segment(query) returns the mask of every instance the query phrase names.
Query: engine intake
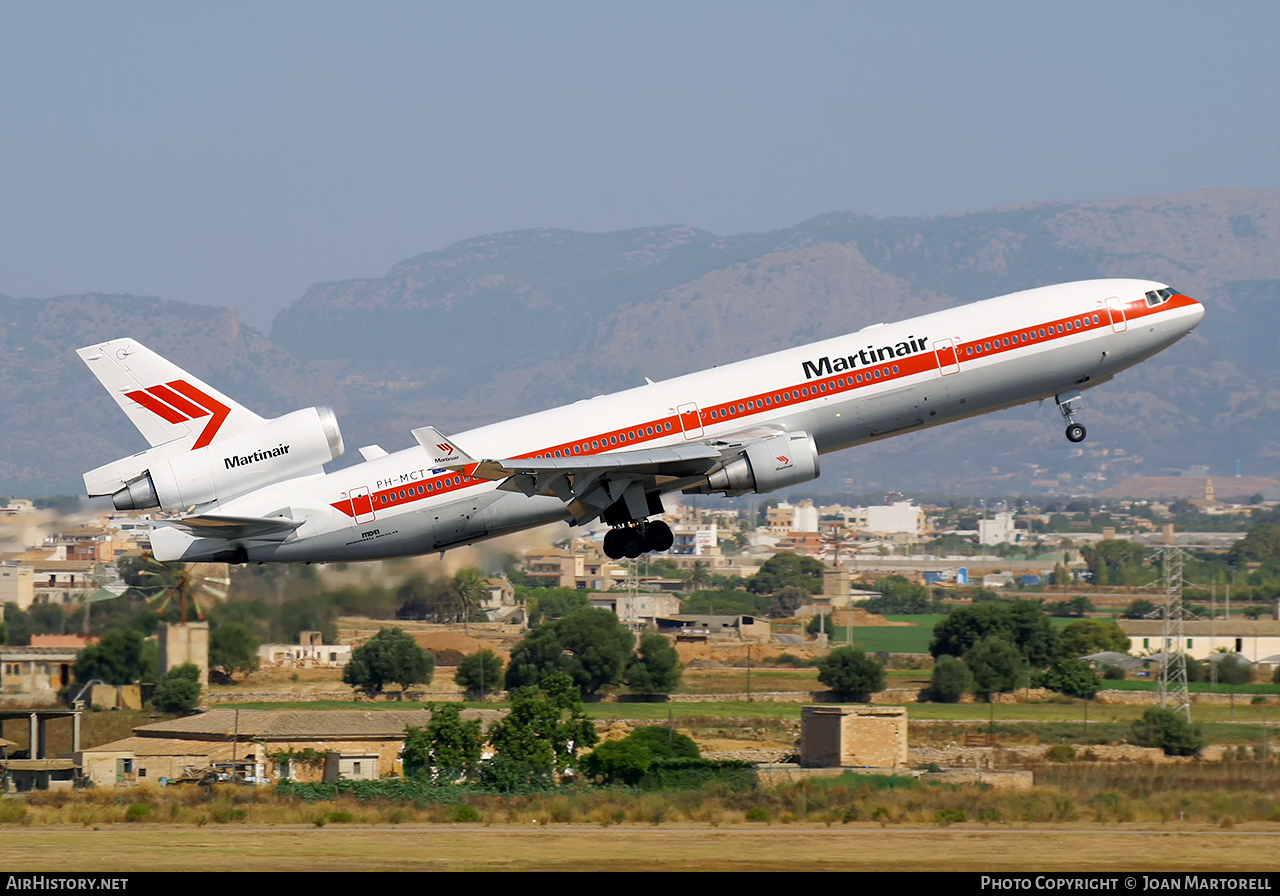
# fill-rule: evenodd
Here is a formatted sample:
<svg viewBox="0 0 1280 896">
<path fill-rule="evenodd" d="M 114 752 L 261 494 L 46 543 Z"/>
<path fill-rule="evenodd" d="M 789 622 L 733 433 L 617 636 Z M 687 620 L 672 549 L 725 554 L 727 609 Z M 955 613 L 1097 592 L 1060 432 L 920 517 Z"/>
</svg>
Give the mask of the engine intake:
<svg viewBox="0 0 1280 896">
<path fill-rule="evenodd" d="M 741 455 L 708 474 L 706 484 L 686 490 L 686 493 L 723 493 L 730 496 L 752 493 L 764 493 L 810 481 L 819 476 L 818 454 L 814 440 L 807 431 L 774 436 L 748 444 Z"/>
</svg>

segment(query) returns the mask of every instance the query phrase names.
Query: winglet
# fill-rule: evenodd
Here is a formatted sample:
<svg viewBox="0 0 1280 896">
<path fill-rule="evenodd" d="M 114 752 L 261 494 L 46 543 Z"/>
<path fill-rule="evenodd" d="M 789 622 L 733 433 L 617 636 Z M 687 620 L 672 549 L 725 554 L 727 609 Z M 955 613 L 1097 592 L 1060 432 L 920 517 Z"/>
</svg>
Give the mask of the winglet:
<svg viewBox="0 0 1280 896">
<path fill-rule="evenodd" d="M 434 427 L 426 426 L 412 430 L 412 434 L 418 442 L 431 456 L 433 465 L 442 467 L 457 468 L 477 463 L 472 458 Z"/>
</svg>

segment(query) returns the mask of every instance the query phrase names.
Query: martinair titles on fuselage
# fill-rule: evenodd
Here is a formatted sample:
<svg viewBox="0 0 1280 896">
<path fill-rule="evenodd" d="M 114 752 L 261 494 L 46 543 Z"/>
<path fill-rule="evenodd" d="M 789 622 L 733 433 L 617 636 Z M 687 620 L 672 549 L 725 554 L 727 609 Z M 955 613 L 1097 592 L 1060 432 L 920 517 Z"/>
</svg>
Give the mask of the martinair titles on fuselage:
<svg viewBox="0 0 1280 896">
<path fill-rule="evenodd" d="M 267 459 L 280 456 L 288 453 L 291 446 L 281 443 L 276 448 L 260 449 L 249 455 L 225 457 L 224 462 L 227 470 L 244 466 Z"/>
<path fill-rule="evenodd" d="M 806 379 L 844 372 L 860 366 L 867 367 L 886 361 L 925 351 L 927 337 L 919 337 L 909 336 L 907 341 L 897 343 L 896 346 L 884 346 L 877 349 L 870 345 L 854 354 L 836 357 L 825 356 L 813 361 L 802 361 L 804 374 Z"/>
</svg>

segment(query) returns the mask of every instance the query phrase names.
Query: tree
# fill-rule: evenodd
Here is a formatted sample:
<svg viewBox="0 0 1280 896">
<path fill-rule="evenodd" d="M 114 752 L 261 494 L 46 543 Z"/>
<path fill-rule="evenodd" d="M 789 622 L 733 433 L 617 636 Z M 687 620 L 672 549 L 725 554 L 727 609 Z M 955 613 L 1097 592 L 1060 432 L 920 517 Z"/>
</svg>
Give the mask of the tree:
<svg viewBox="0 0 1280 896">
<path fill-rule="evenodd" d="M 1130 646 L 1130 639 L 1114 622 L 1091 619 L 1084 619 L 1070 623 L 1059 632 L 1062 654 L 1072 657 L 1081 657 L 1105 651 L 1127 653 Z"/>
<path fill-rule="evenodd" d="M 622 681 L 634 692 L 644 694 L 669 694 L 680 685 L 681 671 L 678 654 L 667 638 L 657 633 L 650 632 L 642 635 L 637 655 L 629 662 Z"/>
<path fill-rule="evenodd" d="M 988 636 L 973 646 L 965 655 L 964 660 L 972 672 L 976 690 L 989 698 L 993 693 L 1013 691 L 1022 685 L 1025 679 L 1025 663 L 1017 648 L 1000 636 Z"/>
<path fill-rule="evenodd" d="M 1086 545 L 1081 548 L 1081 555 L 1088 566 L 1093 584 L 1098 585 L 1131 585 L 1138 584 L 1143 576 L 1142 568 L 1146 550 L 1141 544 L 1117 539 L 1102 540 L 1094 545 Z"/>
<path fill-rule="evenodd" d="M 1053 606 L 1053 616 L 1058 617 L 1076 616 L 1083 617 L 1094 611 L 1095 607 L 1087 596 L 1080 595 L 1064 601 L 1056 602 Z"/>
<path fill-rule="evenodd" d="M 795 585 L 787 585 L 772 594 L 769 615 L 774 618 L 787 618 L 792 616 L 811 596 L 810 592 L 803 588 Z"/>
<path fill-rule="evenodd" d="M 189 663 L 175 667 L 158 683 L 152 697 L 152 702 L 156 708 L 164 712 L 187 713 L 194 711 L 198 705 L 201 691 L 200 674 L 198 667 Z"/>
<path fill-rule="evenodd" d="M 885 677 L 884 670 L 880 663 L 863 652 L 851 647 L 842 647 L 834 650 L 817 662 L 819 682 L 840 694 L 843 699 L 860 702 L 868 702 L 871 694 L 884 689 Z"/>
<path fill-rule="evenodd" d="M 483 605 L 490 592 L 487 582 L 477 568 L 464 568 L 456 573 L 452 583 L 452 588 L 457 600 L 462 622 L 484 621 L 486 617 Z"/>
<path fill-rule="evenodd" d="M 1239 654 L 1229 653 L 1217 662 L 1216 671 L 1217 680 L 1221 683 L 1232 685 L 1241 685 L 1251 683 L 1253 676 L 1253 664 Z"/>
<path fill-rule="evenodd" d="M 1131 729 L 1131 740 L 1140 746 L 1161 748 L 1167 755 L 1189 756 L 1198 754 L 1204 743 L 1203 729 L 1199 726 L 1193 726 L 1183 714 L 1171 709 L 1152 707 L 1147 710 L 1141 718 L 1133 723 Z"/>
<path fill-rule="evenodd" d="M 958 702 L 963 695 L 974 690 L 974 680 L 972 672 L 964 662 L 954 657 L 944 655 L 935 662 L 929 690 L 930 699 L 936 702 L 951 703 Z"/>
<path fill-rule="evenodd" d="M 1040 667 L 1050 664 L 1060 651 L 1058 636 L 1049 619 L 1037 602 L 1028 600 L 1002 600 L 975 604 L 958 608 L 935 626 L 930 651 L 935 658 L 943 655 L 966 656 L 973 647 L 985 638 L 995 636 L 1003 639 L 1026 657 L 1032 666 Z"/>
<path fill-rule="evenodd" d="M 811 557 L 803 557 L 787 551 L 775 555 L 761 565 L 760 570 L 746 582 L 748 590 L 758 594 L 774 594 L 786 586 L 796 586 L 811 594 L 821 594 L 823 587 L 823 576 L 825 568 L 821 561 Z"/>
<path fill-rule="evenodd" d="M 406 774 L 411 777 L 424 777 L 438 784 L 470 779 L 474 776 L 482 759 L 484 738 L 480 720 L 462 721 L 461 707 L 455 704 L 430 705 L 432 716 L 426 728 L 408 727 L 402 757 Z"/>
<path fill-rule="evenodd" d="M 398 628 L 385 628 L 354 652 L 343 673 L 343 681 L 372 695 L 380 694 L 386 685 L 397 682 L 403 691 L 413 684 L 429 683 L 434 673 L 435 659 L 433 654 L 419 647 L 410 635 Z"/>
<path fill-rule="evenodd" d="M 1082 660 L 1069 656 L 1061 658 L 1048 670 L 1037 677 L 1035 683 L 1039 686 L 1070 696 L 1085 699 L 1092 699 L 1101 688 L 1101 682 L 1098 676 L 1088 664 Z"/>
<path fill-rule="evenodd" d="M 482 781 L 499 789 L 508 790 L 549 785 L 562 773 L 571 772 L 576 766 L 576 751 L 596 745 L 597 737 L 594 725 L 583 716 L 579 689 L 567 674 L 555 673 L 546 677 L 539 686 L 518 688 L 511 693 L 511 712 L 491 728 L 488 739 L 496 755 L 482 770 Z"/>
<path fill-rule="evenodd" d="M 1228 559 L 1234 566 L 1241 566 L 1251 562 L 1266 563 L 1280 559 L 1280 524 L 1267 522 L 1255 526 L 1228 551 Z"/>
<path fill-rule="evenodd" d="M 1149 616 L 1156 611 L 1157 607 L 1153 601 L 1146 599 L 1136 599 L 1128 605 L 1123 614 L 1123 618 L 1132 619 L 1141 619 Z"/>
<path fill-rule="evenodd" d="M 654 726 L 638 729 L 623 739 L 600 744 L 594 751 L 583 758 L 582 772 L 604 784 L 623 784 L 635 787 L 652 767 L 654 760 L 669 759 L 700 759 L 700 752 L 693 739 L 663 727 Z"/>
<path fill-rule="evenodd" d="M 108 684 L 119 685 L 154 679 L 156 672 L 156 649 L 154 644 L 147 642 L 141 632 L 129 629 L 114 629 L 103 636 L 98 644 L 84 648 L 77 658 L 74 669 L 76 680 L 83 683 L 96 679 Z"/>
<path fill-rule="evenodd" d="M 707 587 L 712 582 L 712 576 L 710 568 L 706 562 L 700 560 L 694 562 L 687 572 L 686 576 L 686 580 L 689 590 L 693 592 L 701 590 Z"/>
<path fill-rule="evenodd" d="M 590 599 L 584 592 L 571 588 L 548 588 L 530 589 L 517 587 L 517 597 L 524 603 L 531 625 L 537 625 L 545 620 L 560 618 L 574 612 L 591 608 Z"/>
<path fill-rule="evenodd" d="M 512 652 L 506 675 L 507 689 L 537 684 L 556 672 L 567 673 L 584 694 L 596 694 L 601 688 L 618 681 L 630 658 L 634 644 L 634 635 L 617 621 L 617 617 L 609 610 L 594 608 L 578 611 L 556 620 L 542 624 L 519 643 Z"/>
<path fill-rule="evenodd" d="M 502 660 L 492 650 L 484 649 L 467 656 L 460 662 L 455 675 L 455 682 L 470 692 L 476 692 L 483 696 L 488 691 L 501 687 L 503 670 Z"/>
<path fill-rule="evenodd" d="M 260 667 L 258 653 L 259 643 L 247 626 L 240 623 L 231 622 L 218 625 L 210 634 L 209 649 L 209 668 L 218 670 L 229 679 L 237 672 L 247 673 L 255 671 Z"/>
</svg>

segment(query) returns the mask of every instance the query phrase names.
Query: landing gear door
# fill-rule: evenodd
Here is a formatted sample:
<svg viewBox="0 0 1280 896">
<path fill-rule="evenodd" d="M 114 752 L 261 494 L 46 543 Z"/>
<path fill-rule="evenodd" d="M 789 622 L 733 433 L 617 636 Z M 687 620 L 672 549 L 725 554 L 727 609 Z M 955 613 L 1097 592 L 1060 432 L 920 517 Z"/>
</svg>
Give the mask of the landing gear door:
<svg viewBox="0 0 1280 896">
<path fill-rule="evenodd" d="M 696 403 L 682 404 L 677 409 L 685 440 L 700 438 L 704 435 L 698 408 Z"/>
<path fill-rule="evenodd" d="M 934 341 L 934 348 L 941 374 L 945 376 L 959 372 L 959 357 L 955 345 L 950 338 Z"/>
<path fill-rule="evenodd" d="M 1107 311 L 1110 319 L 1111 326 L 1114 332 L 1124 332 L 1127 328 L 1127 323 L 1121 301 L 1118 297 L 1111 297 L 1106 300 Z"/>
<path fill-rule="evenodd" d="M 375 515 L 368 487 L 358 487 L 350 492 L 354 521 L 358 525 L 371 522 L 375 519 Z"/>
</svg>

